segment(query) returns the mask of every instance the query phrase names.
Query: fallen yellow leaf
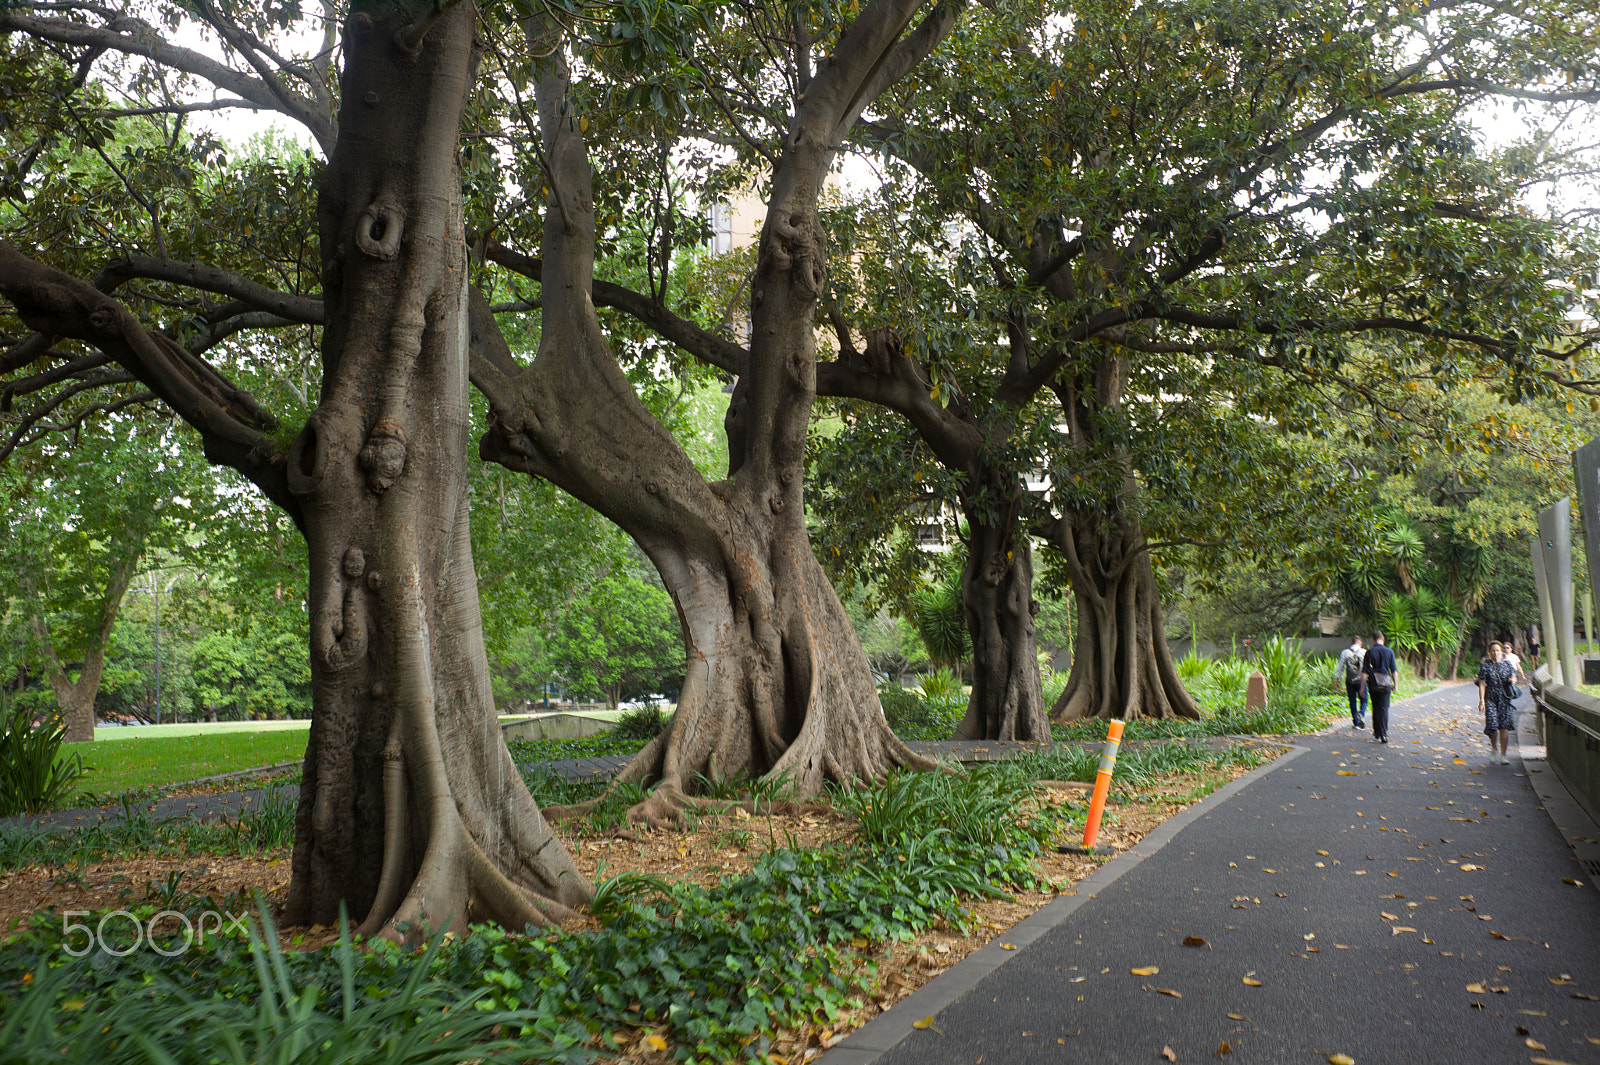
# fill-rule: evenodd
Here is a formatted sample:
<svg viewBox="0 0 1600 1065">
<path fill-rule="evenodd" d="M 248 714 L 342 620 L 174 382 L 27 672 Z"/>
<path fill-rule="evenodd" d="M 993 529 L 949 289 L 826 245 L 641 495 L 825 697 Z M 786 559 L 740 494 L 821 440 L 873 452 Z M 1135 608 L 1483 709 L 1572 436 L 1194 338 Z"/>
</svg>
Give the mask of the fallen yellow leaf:
<svg viewBox="0 0 1600 1065">
<path fill-rule="evenodd" d="M 1159 971 L 1159 966 L 1146 966 L 1131 969 L 1130 972 L 1134 975 L 1148 976 L 1157 974 Z"/>
<path fill-rule="evenodd" d="M 1540 1051 L 1547 1050 L 1546 1046 L 1532 1037 L 1525 1039 L 1525 1046 L 1530 1049 Z"/>
<path fill-rule="evenodd" d="M 1172 997 L 1181 999 L 1183 997 L 1181 993 L 1173 989 L 1160 987 L 1154 989 L 1159 993 Z"/>
<path fill-rule="evenodd" d="M 1229 1043 L 1225 1040 L 1220 1043 L 1218 1048 L 1215 1052 L 1214 1056 L 1221 1057 L 1232 1053 L 1232 1049 Z"/>
<path fill-rule="evenodd" d="M 1355 1065 L 1353 1058 L 1343 1053 L 1338 1053 L 1331 1055 L 1328 1059 L 1330 1065 Z"/>
<path fill-rule="evenodd" d="M 1562 879 L 1564 883 L 1575 886 L 1583 886 L 1583 882 L 1577 879 L 1568 877 Z"/>
<path fill-rule="evenodd" d="M 1474 994 L 1482 994 L 1487 993 L 1487 987 L 1482 982 L 1476 982 L 1467 984 L 1465 989 Z"/>
<path fill-rule="evenodd" d="M 1316 853 L 1323 856 L 1329 856 L 1329 851 L 1319 849 Z"/>
<path fill-rule="evenodd" d="M 1392 935 L 1398 935 L 1407 932 L 1415 933 L 1417 931 L 1415 928 L 1404 926 L 1391 926 Z"/>
<path fill-rule="evenodd" d="M 933 1026 L 934 1017 L 930 1015 L 922 1019 L 913 1022 L 912 1027 L 918 1030 L 925 1030 Z"/>
<path fill-rule="evenodd" d="M 1162 1057 L 1169 1062 L 1175 1062 L 1178 1060 L 1176 1052 L 1168 1045 L 1163 1047 L 1161 1054 Z"/>
<path fill-rule="evenodd" d="M 1001 949 L 1008 950 L 1016 950 L 1017 948 L 1014 944 L 1006 943 L 1000 943 Z"/>
<path fill-rule="evenodd" d="M 1261 981 L 1249 976 L 1242 977 L 1242 983 L 1247 986 L 1258 987 L 1263 986 Z"/>
<path fill-rule="evenodd" d="M 1233 1013 L 1228 1013 L 1226 1016 L 1230 1019 L 1238 1021 L 1244 1021 L 1246 1016 Z"/>
<path fill-rule="evenodd" d="M 651 1034 L 646 1037 L 644 1041 L 652 1050 L 663 1051 L 667 1049 L 668 1045 L 667 1040 L 659 1035 Z"/>
</svg>

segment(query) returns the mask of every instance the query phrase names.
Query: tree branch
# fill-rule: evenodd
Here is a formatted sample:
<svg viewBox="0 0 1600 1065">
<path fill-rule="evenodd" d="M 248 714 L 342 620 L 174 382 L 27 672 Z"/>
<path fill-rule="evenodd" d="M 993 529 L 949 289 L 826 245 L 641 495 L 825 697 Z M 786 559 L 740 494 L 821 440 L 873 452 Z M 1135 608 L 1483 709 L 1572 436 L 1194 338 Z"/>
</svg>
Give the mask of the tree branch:
<svg viewBox="0 0 1600 1065">
<path fill-rule="evenodd" d="M 324 315 L 322 300 L 318 297 L 301 296 L 277 291 L 228 271 L 205 265 L 151 256 L 128 256 L 108 262 L 93 281 L 94 287 L 108 293 L 135 277 L 170 282 L 235 298 L 258 310 L 266 311 L 285 319 L 304 324 L 322 324 Z"/>
<path fill-rule="evenodd" d="M 0 241 L 0 293 L 12 302 L 24 323 L 41 334 L 78 339 L 109 355 L 201 433 L 209 460 L 233 467 L 255 483 L 299 523 L 301 519 L 300 503 L 288 491 L 284 459 L 266 434 L 277 424 L 251 396 L 227 382 L 219 373 L 164 336 L 145 329 L 122 303 L 83 281 L 24 256 L 8 242 Z"/>
<path fill-rule="evenodd" d="M 254 103 L 263 109 L 282 113 L 306 126 L 326 154 L 331 153 L 335 138 L 331 120 L 325 115 L 319 115 L 311 102 L 287 93 L 282 99 L 265 83 L 193 50 L 174 46 L 157 36 L 153 28 L 136 18 L 119 17 L 110 25 L 126 28 L 126 32 L 62 19 L 34 17 L 13 13 L 0 13 L 0 34 L 14 32 L 78 48 L 94 48 L 140 56 L 199 77 Z"/>
<path fill-rule="evenodd" d="M 746 349 L 725 339 L 668 309 L 659 301 L 615 283 L 593 279 L 591 283 L 591 298 L 594 305 L 623 311 L 700 360 L 734 374 L 744 374 L 748 353 Z M 485 249 L 485 258 L 530 279 L 542 283 L 543 264 L 541 259 L 512 250 L 496 242 L 490 242 Z"/>
</svg>

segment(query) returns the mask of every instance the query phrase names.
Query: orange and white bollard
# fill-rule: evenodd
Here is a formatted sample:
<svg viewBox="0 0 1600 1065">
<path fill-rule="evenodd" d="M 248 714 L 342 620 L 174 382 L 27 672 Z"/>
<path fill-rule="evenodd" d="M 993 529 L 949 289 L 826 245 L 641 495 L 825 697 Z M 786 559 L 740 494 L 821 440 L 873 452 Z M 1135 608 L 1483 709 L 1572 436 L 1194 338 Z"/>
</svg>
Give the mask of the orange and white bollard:
<svg viewBox="0 0 1600 1065">
<path fill-rule="evenodd" d="M 1109 723 L 1108 734 L 1099 761 L 1096 778 L 1085 828 L 1083 846 L 1062 846 L 1057 849 L 1062 853 L 1081 854 L 1114 854 L 1114 848 L 1107 846 L 1096 846 L 1096 842 L 1104 807 L 1107 800 L 1117 757 L 1126 722 L 1118 719 L 1112 719 Z"/>
</svg>

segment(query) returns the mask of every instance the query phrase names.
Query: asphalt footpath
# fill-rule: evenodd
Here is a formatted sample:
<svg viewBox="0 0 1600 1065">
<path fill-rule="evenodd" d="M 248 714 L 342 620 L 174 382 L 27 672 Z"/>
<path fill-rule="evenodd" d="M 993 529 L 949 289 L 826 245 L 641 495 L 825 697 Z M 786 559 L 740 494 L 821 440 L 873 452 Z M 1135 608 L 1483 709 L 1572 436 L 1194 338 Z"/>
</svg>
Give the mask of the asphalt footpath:
<svg viewBox="0 0 1600 1065">
<path fill-rule="evenodd" d="M 1550 780 L 1540 751 L 1513 744 L 1508 767 L 1489 757 L 1473 686 L 1456 684 L 1396 705 L 1386 747 L 1345 723 L 1319 736 L 1296 737 L 1296 749 L 1180 813 L 1043 909 L 928 984 L 818 1059 L 822 1065 L 905 1065 L 1163 1061 L 1421 1063 L 1600 1063 L 1600 892 L 1568 844 L 1592 845 L 1597 831 L 1588 821 L 1556 823 L 1530 782 Z"/>
</svg>

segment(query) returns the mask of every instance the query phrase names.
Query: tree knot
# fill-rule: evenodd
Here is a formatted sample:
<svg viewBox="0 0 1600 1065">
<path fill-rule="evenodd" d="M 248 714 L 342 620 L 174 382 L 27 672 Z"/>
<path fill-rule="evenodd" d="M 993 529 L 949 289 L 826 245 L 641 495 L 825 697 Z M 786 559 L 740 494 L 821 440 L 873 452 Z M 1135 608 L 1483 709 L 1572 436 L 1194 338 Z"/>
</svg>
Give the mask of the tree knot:
<svg viewBox="0 0 1600 1065">
<path fill-rule="evenodd" d="M 398 424 L 388 418 L 375 425 L 359 455 L 360 466 L 367 472 L 368 487 L 375 493 L 381 494 L 399 478 L 405 466 L 407 449 L 405 433 Z"/>
<path fill-rule="evenodd" d="M 802 301 L 811 302 L 819 297 L 826 283 L 826 270 L 820 226 L 813 217 L 797 213 L 787 220 L 778 220 L 773 226 L 771 232 L 774 239 L 770 242 L 769 250 L 774 266 L 789 272 L 795 293 Z"/>
<path fill-rule="evenodd" d="M 90 313 L 90 323 L 96 335 L 105 338 L 117 337 L 121 330 L 120 314 L 115 306 L 102 306 Z"/>
<path fill-rule="evenodd" d="M 354 241 L 359 251 L 374 259 L 386 261 L 392 259 L 398 254 L 404 221 L 404 214 L 399 205 L 386 197 L 380 197 L 367 207 L 358 218 L 355 226 Z"/>
<path fill-rule="evenodd" d="M 892 374 L 894 362 L 904 354 L 904 344 L 895 329 L 885 326 L 872 329 L 866 334 L 866 343 L 864 352 L 852 353 L 850 364 L 852 370 L 876 376 L 887 376 Z"/>
</svg>

